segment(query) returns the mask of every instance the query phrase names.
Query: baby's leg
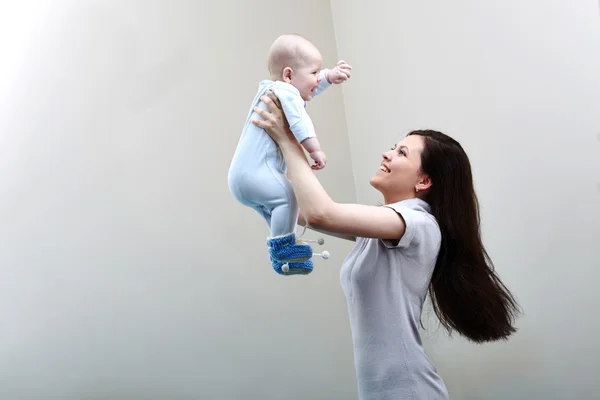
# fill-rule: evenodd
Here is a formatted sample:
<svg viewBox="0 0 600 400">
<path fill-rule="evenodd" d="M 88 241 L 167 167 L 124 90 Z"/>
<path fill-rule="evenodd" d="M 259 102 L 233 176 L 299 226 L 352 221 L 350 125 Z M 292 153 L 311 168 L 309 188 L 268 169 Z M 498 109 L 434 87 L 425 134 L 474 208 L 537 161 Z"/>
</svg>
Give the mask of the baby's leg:
<svg viewBox="0 0 600 400">
<path fill-rule="evenodd" d="M 246 171 L 237 181 L 240 189 L 240 198 L 247 204 L 258 212 L 264 219 L 269 227 L 270 236 L 267 240 L 271 261 L 276 272 L 286 275 L 297 274 L 309 274 L 312 270 L 312 261 L 313 251 L 309 245 L 296 243 L 295 232 L 298 215 L 298 204 L 291 184 L 280 169 L 266 163 L 262 167 L 254 170 L 250 173 Z"/>
<path fill-rule="evenodd" d="M 292 189 L 291 193 L 282 191 L 282 197 L 271 203 L 271 208 L 270 231 L 272 237 L 283 236 L 295 232 L 296 228 L 299 211 L 298 204 Z"/>
<path fill-rule="evenodd" d="M 261 166 L 251 171 L 245 170 L 237 180 L 239 197 L 248 205 L 255 209 L 262 215 L 270 229 L 270 235 L 274 237 L 286 235 L 295 232 L 299 210 L 297 201 L 291 184 L 277 164 L 277 160 L 270 159 Z"/>
<path fill-rule="evenodd" d="M 276 177 L 282 190 L 278 191 L 279 197 L 273 199 L 269 206 L 271 210 L 271 237 L 267 240 L 271 261 L 276 272 L 285 275 L 306 275 L 312 272 L 313 268 L 312 262 L 313 250 L 309 245 L 296 243 L 295 232 L 299 210 L 297 200 L 294 194 L 292 186 L 285 176 L 281 175 Z"/>
</svg>

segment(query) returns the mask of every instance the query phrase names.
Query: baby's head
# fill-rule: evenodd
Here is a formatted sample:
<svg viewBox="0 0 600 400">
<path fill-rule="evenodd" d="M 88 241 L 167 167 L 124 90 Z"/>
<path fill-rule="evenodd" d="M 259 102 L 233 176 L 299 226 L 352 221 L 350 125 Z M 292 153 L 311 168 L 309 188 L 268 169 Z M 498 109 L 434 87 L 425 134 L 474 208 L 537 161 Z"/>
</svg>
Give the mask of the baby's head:
<svg viewBox="0 0 600 400">
<path fill-rule="evenodd" d="M 269 50 L 268 61 L 268 66 L 272 80 L 278 80 L 286 82 L 292 85 L 298 89 L 302 98 L 306 101 L 310 100 L 314 91 L 318 86 L 320 82 L 320 72 L 322 64 L 322 57 L 317 47 L 308 40 L 298 35 L 292 34 L 287 34 L 281 36 L 276 39 Z"/>
</svg>

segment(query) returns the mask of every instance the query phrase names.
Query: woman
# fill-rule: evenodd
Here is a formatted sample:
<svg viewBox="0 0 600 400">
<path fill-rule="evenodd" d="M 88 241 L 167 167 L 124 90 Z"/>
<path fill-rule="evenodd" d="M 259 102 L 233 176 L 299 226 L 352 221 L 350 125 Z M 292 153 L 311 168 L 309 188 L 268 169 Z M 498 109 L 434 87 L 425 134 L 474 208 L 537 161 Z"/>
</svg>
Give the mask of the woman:
<svg viewBox="0 0 600 400">
<path fill-rule="evenodd" d="M 512 295 L 496 275 L 480 236 L 478 201 L 474 189 L 469 159 L 459 143 L 439 131 L 413 131 L 383 155 L 381 166 L 369 183 L 384 196 L 385 206 L 373 206 L 335 203 L 327 194 L 312 171 L 301 147 L 290 132 L 276 97 L 271 93 L 262 98 L 270 111 L 255 108 L 263 120 L 253 120 L 254 124 L 265 129 L 280 147 L 288 169 L 287 173 L 295 192 L 304 221 L 312 229 L 353 240 L 357 243 L 343 262 L 340 279 L 347 301 L 353 340 L 355 364 L 360 399 L 448 399 L 445 384 L 424 352 L 418 329 L 424 300 L 429 292 L 436 314 L 445 328 L 456 331 L 475 343 L 506 339 L 516 330 L 513 323 L 518 307 Z"/>
</svg>

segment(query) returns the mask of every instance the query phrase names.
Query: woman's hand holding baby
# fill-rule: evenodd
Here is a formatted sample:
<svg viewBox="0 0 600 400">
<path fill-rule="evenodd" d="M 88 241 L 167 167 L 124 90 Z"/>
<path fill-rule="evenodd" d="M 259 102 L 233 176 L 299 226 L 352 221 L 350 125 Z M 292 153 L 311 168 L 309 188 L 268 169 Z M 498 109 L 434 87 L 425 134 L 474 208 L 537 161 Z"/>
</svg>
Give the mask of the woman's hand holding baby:
<svg viewBox="0 0 600 400">
<path fill-rule="evenodd" d="M 251 119 L 251 122 L 256 126 L 264 129 L 277 144 L 281 146 L 283 143 L 297 141 L 290 129 L 287 120 L 283 111 L 279 100 L 273 92 L 269 91 L 266 95 L 261 96 L 261 101 L 267 106 L 268 111 L 265 110 L 259 107 L 255 107 L 254 110 L 263 120 Z"/>
</svg>

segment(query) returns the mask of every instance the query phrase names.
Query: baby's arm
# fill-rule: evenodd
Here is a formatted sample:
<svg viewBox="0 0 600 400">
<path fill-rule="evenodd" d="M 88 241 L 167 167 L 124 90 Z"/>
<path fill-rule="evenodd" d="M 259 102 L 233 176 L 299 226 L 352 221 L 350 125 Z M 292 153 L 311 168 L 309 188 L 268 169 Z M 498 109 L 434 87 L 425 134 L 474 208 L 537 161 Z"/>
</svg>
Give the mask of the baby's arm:
<svg viewBox="0 0 600 400">
<path fill-rule="evenodd" d="M 317 151 L 321 151 L 320 144 L 316 136 L 305 140 L 301 143 L 308 153 L 312 153 Z"/>
<path fill-rule="evenodd" d="M 304 142 L 307 138 L 316 137 L 315 130 L 311 120 L 305 108 L 305 102 L 300 96 L 298 91 L 293 86 L 285 84 L 272 86 L 272 90 L 279 100 L 291 131 L 294 135 L 299 143 Z"/>
<path fill-rule="evenodd" d="M 312 95 L 313 98 L 317 96 L 332 85 L 332 83 L 328 81 L 327 77 L 327 73 L 328 69 L 324 69 L 320 71 L 320 78 L 321 78 L 320 82 L 318 86 L 315 90 Z"/>
<path fill-rule="evenodd" d="M 315 97 L 333 84 L 340 84 L 344 82 L 350 78 L 352 67 L 344 61 L 340 59 L 334 68 L 330 69 L 324 69 L 320 71 L 320 75 L 321 79 L 320 83 L 318 87 L 313 93 L 313 97 Z"/>
<path fill-rule="evenodd" d="M 324 168 L 327 161 L 325 154 L 321 149 L 312 121 L 306 110 L 304 101 L 297 91 L 293 88 L 283 85 L 277 85 L 273 87 L 273 91 L 281 103 L 281 107 L 290 127 L 290 129 L 298 141 L 306 150 L 315 163 L 312 167 L 315 170 Z"/>
<path fill-rule="evenodd" d="M 326 163 L 326 158 L 324 153 L 321 149 L 312 121 L 305 109 L 305 102 L 300 96 L 295 88 L 284 85 L 275 85 L 272 90 L 279 99 L 290 128 L 299 143 L 301 143 L 315 163 L 312 167 L 314 169 L 323 169 Z"/>
<path fill-rule="evenodd" d="M 326 163 L 326 157 L 325 153 L 321 150 L 320 143 L 316 137 L 312 137 L 307 139 L 301 143 L 315 163 L 312 167 L 313 170 L 319 170 L 324 168 Z"/>
</svg>

